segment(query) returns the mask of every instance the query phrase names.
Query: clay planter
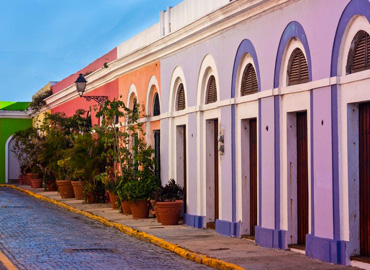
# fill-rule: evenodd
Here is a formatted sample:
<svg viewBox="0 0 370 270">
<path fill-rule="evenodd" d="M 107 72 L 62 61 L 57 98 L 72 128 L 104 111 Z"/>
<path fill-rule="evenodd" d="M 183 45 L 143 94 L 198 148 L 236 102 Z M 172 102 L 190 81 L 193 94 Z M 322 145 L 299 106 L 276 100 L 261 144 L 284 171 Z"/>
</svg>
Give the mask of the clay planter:
<svg viewBox="0 0 370 270">
<path fill-rule="evenodd" d="M 71 181 L 71 182 L 73 189 L 74 194 L 76 199 L 78 200 L 82 200 L 84 199 L 83 188 L 82 182 L 78 181 Z"/>
<path fill-rule="evenodd" d="M 59 189 L 59 193 L 60 193 L 62 199 L 69 198 L 74 198 L 74 193 L 72 185 L 70 180 L 58 180 L 56 181 Z"/>
<path fill-rule="evenodd" d="M 134 219 L 141 219 L 148 218 L 149 212 L 149 202 L 146 200 L 142 200 L 138 201 L 132 202 L 130 204 L 131 211 Z"/>
<path fill-rule="evenodd" d="M 32 179 L 31 182 L 31 187 L 34 188 L 41 188 L 42 180 L 43 179 Z"/>
<path fill-rule="evenodd" d="M 123 201 L 125 202 L 121 202 L 121 203 L 123 214 L 127 215 L 131 215 L 132 214 L 130 205 L 132 204 L 128 201 Z"/>
<path fill-rule="evenodd" d="M 27 173 L 28 180 L 27 183 L 29 186 L 30 184 L 32 188 L 32 181 L 33 179 L 37 179 L 38 178 L 38 174 L 36 173 Z"/>
<path fill-rule="evenodd" d="M 48 181 L 46 187 L 47 185 L 47 191 L 57 191 L 57 186 L 55 181 Z"/>
<path fill-rule="evenodd" d="M 156 205 L 156 212 L 158 211 L 159 213 L 162 225 L 178 225 L 179 218 L 182 208 L 183 201 L 181 200 L 176 200 L 178 201 L 170 202 L 157 202 Z"/>
<path fill-rule="evenodd" d="M 88 204 L 91 204 L 95 202 L 95 200 L 94 196 L 91 192 L 87 194 L 85 198 L 85 202 Z"/>
<path fill-rule="evenodd" d="M 109 196 L 109 199 L 113 209 L 118 209 L 118 207 L 116 203 L 116 202 L 118 198 L 119 197 L 115 194 L 111 192 L 108 192 Z"/>
</svg>

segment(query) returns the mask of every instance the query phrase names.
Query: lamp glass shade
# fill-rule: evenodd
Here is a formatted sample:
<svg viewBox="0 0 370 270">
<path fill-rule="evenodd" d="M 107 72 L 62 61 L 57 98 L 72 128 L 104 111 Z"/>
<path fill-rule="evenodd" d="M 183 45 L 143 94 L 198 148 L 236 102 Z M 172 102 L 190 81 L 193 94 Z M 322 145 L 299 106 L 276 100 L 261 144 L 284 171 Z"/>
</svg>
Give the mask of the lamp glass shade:
<svg viewBox="0 0 370 270">
<path fill-rule="evenodd" d="M 85 91 L 87 81 L 86 80 L 81 73 L 80 75 L 79 73 L 79 76 L 75 82 L 78 94 L 81 96 L 82 96 Z"/>
</svg>

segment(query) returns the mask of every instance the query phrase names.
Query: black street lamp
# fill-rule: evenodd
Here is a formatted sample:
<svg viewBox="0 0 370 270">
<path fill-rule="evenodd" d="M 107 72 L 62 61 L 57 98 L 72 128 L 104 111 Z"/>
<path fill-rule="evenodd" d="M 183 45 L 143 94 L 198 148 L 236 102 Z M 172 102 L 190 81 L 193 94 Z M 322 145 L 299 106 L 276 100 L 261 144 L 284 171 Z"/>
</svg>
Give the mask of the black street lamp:
<svg viewBox="0 0 370 270">
<path fill-rule="evenodd" d="M 88 101 L 92 100 L 96 101 L 99 105 L 103 105 L 105 101 L 109 100 L 108 99 L 108 96 L 83 96 L 83 95 L 85 91 L 87 82 L 83 75 L 83 74 L 80 73 L 79 76 L 75 82 L 78 94 L 79 94 L 79 96 L 84 98 Z"/>
</svg>

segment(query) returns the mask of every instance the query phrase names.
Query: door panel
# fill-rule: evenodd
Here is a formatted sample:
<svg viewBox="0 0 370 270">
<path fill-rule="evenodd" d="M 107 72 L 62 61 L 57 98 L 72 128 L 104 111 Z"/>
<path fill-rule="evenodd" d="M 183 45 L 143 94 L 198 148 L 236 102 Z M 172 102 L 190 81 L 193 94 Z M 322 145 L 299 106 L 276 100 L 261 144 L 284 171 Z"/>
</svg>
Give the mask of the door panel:
<svg viewBox="0 0 370 270">
<path fill-rule="evenodd" d="M 250 163 L 250 234 L 253 235 L 255 234 L 255 227 L 257 224 L 257 123 L 256 119 L 249 120 L 250 132 L 250 159 L 249 157 Z"/>
<path fill-rule="evenodd" d="M 360 121 L 359 130 L 359 161 L 360 187 L 359 185 L 360 193 L 360 254 L 363 256 L 370 256 L 370 188 L 370 103 L 365 103 L 359 105 L 359 123 Z"/>
<path fill-rule="evenodd" d="M 301 112 L 297 114 L 297 203 L 298 213 L 297 217 L 298 229 L 298 244 L 305 244 L 306 233 L 308 235 L 308 202 L 309 204 L 308 195 L 308 164 L 307 141 L 307 112 Z"/>
</svg>

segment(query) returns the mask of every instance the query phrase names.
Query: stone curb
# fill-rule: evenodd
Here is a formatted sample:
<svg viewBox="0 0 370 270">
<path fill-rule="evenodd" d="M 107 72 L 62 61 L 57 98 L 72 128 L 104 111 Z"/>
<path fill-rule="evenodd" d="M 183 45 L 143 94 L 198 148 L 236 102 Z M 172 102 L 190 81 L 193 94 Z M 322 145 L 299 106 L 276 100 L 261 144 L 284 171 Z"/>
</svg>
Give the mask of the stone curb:
<svg viewBox="0 0 370 270">
<path fill-rule="evenodd" d="M 0 251 L 0 264 L 1 264 L 8 270 L 18 270 L 18 268 L 9 260 L 7 256 Z"/>
<path fill-rule="evenodd" d="M 149 234 L 109 220 L 100 216 L 95 215 L 90 212 L 78 209 L 61 202 L 46 197 L 18 187 L 12 185 L 0 184 L 0 187 L 6 187 L 14 189 L 27 194 L 33 197 L 47 202 L 56 205 L 69 211 L 78 214 L 82 215 L 86 217 L 97 221 L 107 226 L 115 228 L 128 235 L 136 238 L 142 241 L 148 242 L 167 250 L 168 250 L 186 259 L 218 269 L 225 270 L 245 270 L 245 269 L 237 265 L 230 263 L 205 255 L 197 253 L 166 241 L 162 239 Z"/>
</svg>

